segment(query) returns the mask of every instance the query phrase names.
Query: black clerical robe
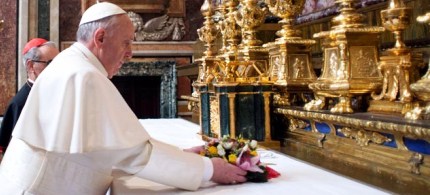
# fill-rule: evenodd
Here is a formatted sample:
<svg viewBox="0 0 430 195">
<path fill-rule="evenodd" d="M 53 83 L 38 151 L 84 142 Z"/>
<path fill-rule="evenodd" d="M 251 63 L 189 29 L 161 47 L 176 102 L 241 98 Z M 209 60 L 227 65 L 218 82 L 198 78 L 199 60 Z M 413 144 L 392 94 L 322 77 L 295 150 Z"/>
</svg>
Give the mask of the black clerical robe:
<svg viewBox="0 0 430 195">
<path fill-rule="evenodd" d="M 10 141 L 12 132 L 15 125 L 20 115 L 28 96 L 31 89 L 32 84 L 28 80 L 25 85 L 21 88 L 9 104 L 7 109 L 4 115 L 2 123 L 0 129 L 0 145 L 3 149 L 4 150 L 6 149 Z"/>
</svg>

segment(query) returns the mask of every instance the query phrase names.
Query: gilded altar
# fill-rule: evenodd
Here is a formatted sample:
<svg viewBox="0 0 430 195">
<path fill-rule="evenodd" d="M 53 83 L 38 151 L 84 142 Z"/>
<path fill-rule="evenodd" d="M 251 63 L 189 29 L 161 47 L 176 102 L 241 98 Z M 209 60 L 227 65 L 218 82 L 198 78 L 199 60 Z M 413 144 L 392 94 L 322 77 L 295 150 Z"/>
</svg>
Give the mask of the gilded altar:
<svg viewBox="0 0 430 195">
<path fill-rule="evenodd" d="M 426 57 L 430 54 L 428 47 L 418 49 L 410 47 L 411 41 L 405 41 L 405 32 L 409 33 L 406 37 L 410 38 L 409 26 L 426 25 L 430 23 L 429 14 L 416 18 L 412 17 L 423 13 L 411 7 L 423 4 L 423 0 L 392 0 L 366 7 L 357 0 L 336 0 L 332 6 L 338 6 L 338 12 L 328 19 L 320 19 L 320 23 L 298 23 L 306 16 L 300 15 L 302 8 L 308 6 L 308 1 L 252 0 L 227 0 L 213 3 L 205 2 L 201 10 L 206 19 L 199 33 L 199 37 L 206 47 L 203 57 L 198 59 L 199 75 L 194 83 L 193 106 L 199 110 L 202 133 L 211 136 L 237 136 L 242 134 L 270 145 L 276 140 L 280 141 L 281 151 L 287 154 L 397 193 L 430 193 L 430 127 L 428 123 L 430 112 L 428 82 L 429 74 Z M 278 17 L 277 39 L 264 42 L 258 36 L 263 17 Z M 386 46 L 387 38 L 393 42 L 395 46 Z M 365 8 L 357 10 L 358 4 Z"/>
</svg>

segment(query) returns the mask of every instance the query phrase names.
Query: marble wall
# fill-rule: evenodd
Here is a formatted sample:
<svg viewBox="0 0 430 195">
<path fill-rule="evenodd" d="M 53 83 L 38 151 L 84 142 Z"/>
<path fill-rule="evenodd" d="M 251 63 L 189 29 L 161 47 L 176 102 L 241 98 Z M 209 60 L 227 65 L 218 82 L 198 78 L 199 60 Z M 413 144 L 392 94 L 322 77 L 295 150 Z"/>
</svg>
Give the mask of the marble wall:
<svg viewBox="0 0 430 195">
<path fill-rule="evenodd" d="M 17 53 L 17 30 L 16 26 L 18 22 L 17 17 L 17 0 L 2 0 L 0 8 L 0 20 L 4 20 L 3 28 L 0 32 L 0 98 L 0 116 L 4 112 L 9 102 L 16 92 L 17 87 L 16 80 L 17 74 L 16 70 L 17 62 L 17 57 L 19 57 Z"/>
<path fill-rule="evenodd" d="M 67 41 L 75 41 L 76 39 L 76 33 L 79 22 L 82 14 L 81 13 L 81 0 L 60 0 L 59 23 L 59 28 L 60 42 Z"/>
</svg>

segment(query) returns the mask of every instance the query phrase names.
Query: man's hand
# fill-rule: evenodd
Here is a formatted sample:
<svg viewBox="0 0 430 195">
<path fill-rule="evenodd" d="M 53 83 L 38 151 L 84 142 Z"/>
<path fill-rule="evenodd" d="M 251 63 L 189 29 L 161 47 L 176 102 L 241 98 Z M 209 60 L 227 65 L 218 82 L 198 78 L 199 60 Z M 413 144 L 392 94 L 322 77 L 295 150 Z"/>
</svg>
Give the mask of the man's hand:
<svg viewBox="0 0 430 195">
<path fill-rule="evenodd" d="M 246 180 L 245 176 L 247 172 L 238 167 L 231 164 L 220 158 L 211 158 L 211 160 L 213 164 L 213 170 L 214 172 L 211 181 L 222 184 L 233 184 L 246 182 Z"/>
</svg>

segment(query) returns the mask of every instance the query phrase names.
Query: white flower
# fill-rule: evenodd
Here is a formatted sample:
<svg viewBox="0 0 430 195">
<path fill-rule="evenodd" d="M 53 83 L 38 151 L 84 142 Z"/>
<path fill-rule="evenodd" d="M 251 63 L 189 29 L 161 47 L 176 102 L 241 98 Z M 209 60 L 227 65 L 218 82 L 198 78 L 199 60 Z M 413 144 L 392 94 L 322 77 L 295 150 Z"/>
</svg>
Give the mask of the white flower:
<svg viewBox="0 0 430 195">
<path fill-rule="evenodd" d="M 255 149 L 257 146 L 257 141 L 256 140 L 252 140 L 249 145 L 250 145 L 251 149 Z"/>
<path fill-rule="evenodd" d="M 222 142 L 222 146 L 226 149 L 227 149 L 227 150 L 232 148 L 233 144 L 233 142 Z"/>
<path fill-rule="evenodd" d="M 222 145 L 220 144 L 218 144 L 217 149 L 219 157 L 220 156 L 224 156 L 226 153 Z"/>
</svg>

